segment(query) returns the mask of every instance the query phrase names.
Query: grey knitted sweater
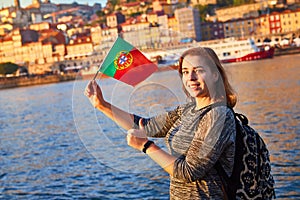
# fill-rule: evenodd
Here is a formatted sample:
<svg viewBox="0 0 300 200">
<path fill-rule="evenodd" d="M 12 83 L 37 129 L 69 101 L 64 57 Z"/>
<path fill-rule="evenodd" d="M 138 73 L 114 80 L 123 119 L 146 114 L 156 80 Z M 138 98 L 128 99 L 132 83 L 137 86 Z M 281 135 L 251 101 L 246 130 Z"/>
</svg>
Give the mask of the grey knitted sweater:
<svg viewBox="0 0 300 200">
<path fill-rule="evenodd" d="M 155 117 L 143 120 L 148 137 L 164 137 L 168 148 L 171 154 L 177 158 L 174 164 L 173 173 L 173 177 L 170 177 L 170 199 L 222 199 L 223 195 L 220 178 L 213 167 L 218 159 L 229 176 L 232 172 L 234 156 L 236 130 L 235 129 L 235 121 L 233 113 L 227 106 L 218 106 L 214 107 L 203 116 L 201 114 L 207 107 L 196 111 L 194 103 L 189 103 L 178 107 L 174 110 Z M 140 117 L 134 116 L 136 126 Z"/>
</svg>

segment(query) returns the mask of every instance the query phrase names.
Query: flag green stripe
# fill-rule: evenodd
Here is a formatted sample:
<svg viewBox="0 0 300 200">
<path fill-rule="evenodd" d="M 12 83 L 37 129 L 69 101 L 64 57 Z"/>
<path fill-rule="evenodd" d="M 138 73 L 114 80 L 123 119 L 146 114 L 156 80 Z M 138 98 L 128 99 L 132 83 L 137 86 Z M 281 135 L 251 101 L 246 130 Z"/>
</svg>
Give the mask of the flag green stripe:
<svg viewBox="0 0 300 200">
<path fill-rule="evenodd" d="M 101 72 L 109 76 L 113 77 L 116 72 L 117 69 L 114 66 L 114 60 L 117 54 L 121 51 L 126 51 L 130 52 L 134 47 L 130 44 L 122 39 L 123 38 L 118 37 L 114 44 L 110 50 L 108 54 L 103 62 L 102 67 L 101 65 L 100 72 Z"/>
<path fill-rule="evenodd" d="M 104 68 L 103 65 L 100 69 L 100 73 L 101 72 L 106 75 L 112 77 L 113 77 L 117 70 L 114 66 L 113 60 L 112 59 L 111 63 L 107 64 Z"/>
</svg>

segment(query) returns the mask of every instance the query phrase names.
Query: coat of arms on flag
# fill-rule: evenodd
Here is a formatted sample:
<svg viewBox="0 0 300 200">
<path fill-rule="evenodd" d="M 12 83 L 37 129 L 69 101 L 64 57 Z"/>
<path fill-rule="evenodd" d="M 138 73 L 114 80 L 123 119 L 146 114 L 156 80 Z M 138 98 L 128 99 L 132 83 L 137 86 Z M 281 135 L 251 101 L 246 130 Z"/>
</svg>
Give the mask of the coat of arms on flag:
<svg viewBox="0 0 300 200">
<path fill-rule="evenodd" d="M 114 61 L 115 66 L 118 70 L 122 70 L 127 68 L 130 67 L 133 62 L 133 58 L 130 52 L 124 51 L 122 51 L 118 53 Z"/>
</svg>

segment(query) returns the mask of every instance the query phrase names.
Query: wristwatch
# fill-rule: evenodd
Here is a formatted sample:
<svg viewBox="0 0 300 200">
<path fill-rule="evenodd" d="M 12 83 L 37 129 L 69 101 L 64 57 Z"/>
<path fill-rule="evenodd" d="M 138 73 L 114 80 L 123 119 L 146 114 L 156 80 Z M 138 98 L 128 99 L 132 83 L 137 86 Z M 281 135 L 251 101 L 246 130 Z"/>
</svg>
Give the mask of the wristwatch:
<svg viewBox="0 0 300 200">
<path fill-rule="evenodd" d="M 149 140 L 144 144 L 144 146 L 142 150 L 145 154 L 147 150 L 150 146 L 150 145 L 154 143 L 153 141 Z"/>
</svg>

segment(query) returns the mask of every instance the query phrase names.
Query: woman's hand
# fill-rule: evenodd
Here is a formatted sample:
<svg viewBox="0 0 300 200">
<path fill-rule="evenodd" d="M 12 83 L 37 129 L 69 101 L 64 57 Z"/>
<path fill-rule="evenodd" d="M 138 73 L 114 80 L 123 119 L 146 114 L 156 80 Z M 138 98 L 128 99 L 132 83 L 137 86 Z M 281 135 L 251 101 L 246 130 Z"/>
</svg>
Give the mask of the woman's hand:
<svg viewBox="0 0 300 200">
<path fill-rule="evenodd" d="M 145 132 L 144 127 L 142 123 L 142 119 L 140 119 L 139 124 L 139 129 L 131 129 L 127 131 L 127 141 L 128 145 L 135 149 L 139 150 L 140 152 L 144 148 L 144 144 L 148 141 L 147 136 Z"/>
<path fill-rule="evenodd" d="M 104 105 L 105 104 L 105 100 L 104 100 L 102 92 L 100 88 L 95 80 L 93 80 L 89 82 L 85 89 L 84 95 L 88 97 L 91 103 L 94 107 L 98 108 Z"/>
</svg>

